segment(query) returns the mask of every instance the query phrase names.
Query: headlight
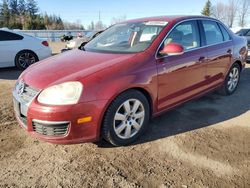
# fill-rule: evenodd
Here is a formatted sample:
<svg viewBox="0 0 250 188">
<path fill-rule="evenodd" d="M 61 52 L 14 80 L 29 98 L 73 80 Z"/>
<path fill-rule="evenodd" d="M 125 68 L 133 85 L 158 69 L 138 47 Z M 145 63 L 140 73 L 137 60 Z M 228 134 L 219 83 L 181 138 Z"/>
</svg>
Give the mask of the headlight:
<svg viewBox="0 0 250 188">
<path fill-rule="evenodd" d="M 42 91 L 38 97 L 38 102 L 49 105 L 63 105 L 76 104 L 78 101 L 81 95 L 83 89 L 83 85 L 79 82 L 66 82 L 61 84 L 53 86 L 52 86 Z"/>
</svg>

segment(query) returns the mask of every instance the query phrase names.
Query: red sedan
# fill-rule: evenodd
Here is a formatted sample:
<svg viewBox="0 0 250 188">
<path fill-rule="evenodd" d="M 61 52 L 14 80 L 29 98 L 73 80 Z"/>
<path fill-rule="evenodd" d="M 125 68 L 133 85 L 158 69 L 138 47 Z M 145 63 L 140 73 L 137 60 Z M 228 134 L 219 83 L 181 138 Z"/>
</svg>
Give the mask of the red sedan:
<svg viewBox="0 0 250 188">
<path fill-rule="evenodd" d="M 82 48 L 61 54 L 37 63 L 26 70 L 19 78 L 13 91 L 14 108 L 17 119 L 21 126 L 33 136 L 45 141 L 60 144 L 67 144 L 96 141 L 102 138 L 117 146 L 130 144 L 138 139 L 148 125 L 150 118 L 190 100 L 217 89 L 222 95 L 231 95 L 236 91 L 240 78 L 240 73 L 244 67 L 247 54 L 247 43 L 246 39 L 236 36 L 223 24 L 219 21 L 208 17 L 194 16 L 166 16 L 140 19 L 128 21 L 112 26 Z"/>
</svg>

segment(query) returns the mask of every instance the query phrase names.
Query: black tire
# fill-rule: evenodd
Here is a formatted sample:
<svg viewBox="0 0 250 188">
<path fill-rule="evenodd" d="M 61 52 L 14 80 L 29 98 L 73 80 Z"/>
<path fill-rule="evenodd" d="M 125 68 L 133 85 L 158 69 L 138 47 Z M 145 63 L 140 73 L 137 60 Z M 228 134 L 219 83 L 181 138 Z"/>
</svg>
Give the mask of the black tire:
<svg viewBox="0 0 250 188">
<path fill-rule="evenodd" d="M 37 55 L 33 52 L 29 50 L 22 50 L 24 51 L 20 51 L 16 56 L 15 59 L 15 63 L 16 67 L 22 70 L 24 70 L 30 66 L 31 64 L 35 63 L 39 60 Z"/>
<path fill-rule="evenodd" d="M 113 145 L 116 146 L 123 146 L 128 145 L 136 141 L 141 134 L 143 133 L 147 126 L 150 118 L 150 108 L 149 103 L 146 97 L 140 91 L 136 90 L 130 90 L 128 91 L 123 93 L 116 98 L 114 100 L 110 105 L 107 110 L 104 116 L 102 127 L 102 137 L 107 141 Z M 140 111 L 140 107 L 142 109 L 144 116 L 143 121 L 139 120 L 141 125 L 139 130 L 135 129 L 131 123 L 130 126 L 130 130 L 131 134 L 133 129 L 134 130 L 134 134 L 136 134 L 129 138 L 120 138 L 115 131 L 116 123 L 120 121 L 119 120 L 115 120 L 115 116 L 120 109 L 121 111 L 123 106 L 128 100 L 130 105 L 131 103 L 132 100 L 132 107 L 134 107 L 136 102 L 140 103 L 140 105 L 137 112 Z M 121 124 L 125 122 L 129 122 L 127 115 L 126 117 L 126 121 L 121 120 Z M 138 121 L 131 115 L 131 121 Z M 124 129 L 125 133 L 127 130 L 127 126 L 129 126 L 129 123 L 126 123 L 126 128 Z M 132 111 L 131 106 L 130 106 L 131 112 L 132 114 Z M 126 110 L 124 110 L 125 115 L 126 114 Z M 120 135 L 121 137 L 121 135 L 123 131 L 121 131 Z M 135 101 L 133 104 L 133 100 Z"/>
<path fill-rule="evenodd" d="M 225 80 L 223 85 L 219 88 L 218 93 L 225 96 L 230 95 L 232 95 L 237 89 L 239 84 L 240 78 L 240 74 L 241 70 L 239 65 L 240 64 L 237 63 L 233 64 Z M 229 82 L 230 82 L 232 71 L 234 70 L 237 69 L 238 73 L 238 79 L 236 83 L 236 86 L 231 89 L 230 88 Z"/>
</svg>

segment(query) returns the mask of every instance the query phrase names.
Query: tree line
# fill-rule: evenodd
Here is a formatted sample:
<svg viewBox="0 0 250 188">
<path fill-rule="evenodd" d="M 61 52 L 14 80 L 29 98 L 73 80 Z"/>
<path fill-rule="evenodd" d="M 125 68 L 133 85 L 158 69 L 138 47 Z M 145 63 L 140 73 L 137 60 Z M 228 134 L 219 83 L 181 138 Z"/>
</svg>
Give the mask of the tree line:
<svg viewBox="0 0 250 188">
<path fill-rule="evenodd" d="M 84 29 L 84 27 L 79 23 L 74 23 L 64 22 L 61 18 L 60 16 L 54 15 L 49 15 L 46 13 L 43 14 L 39 13 L 39 9 L 37 1 L 33 0 L 3 0 L 0 4 L 0 28 L 2 27 L 6 27 L 10 29 L 19 29 L 36 30 L 49 29 L 53 30 L 74 29 Z"/>
<path fill-rule="evenodd" d="M 202 15 L 209 16 L 219 19 L 221 21 L 231 28 L 234 26 L 244 27 L 250 24 L 249 22 L 250 0 L 230 0 L 226 3 L 219 1 L 214 5 L 212 4 L 210 0 L 207 0 L 207 1 L 201 13 Z"/>
</svg>

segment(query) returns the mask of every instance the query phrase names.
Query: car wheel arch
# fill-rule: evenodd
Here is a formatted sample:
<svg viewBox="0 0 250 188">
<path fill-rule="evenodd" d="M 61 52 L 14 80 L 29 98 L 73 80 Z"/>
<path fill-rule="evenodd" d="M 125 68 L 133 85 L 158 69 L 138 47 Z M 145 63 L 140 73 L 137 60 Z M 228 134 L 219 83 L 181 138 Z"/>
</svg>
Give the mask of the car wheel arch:
<svg viewBox="0 0 250 188">
<path fill-rule="evenodd" d="M 118 93 L 117 93 L 110 98 L 105 106 L 100 119 L 102 120 L 99 122 L 98 131 L 99 139 L 100 139 L 102 135 L 101 136 L 101 131 L 104 117 L 107 110 L 115 98 L 116 98 L 120 95 L 124 93 L 129 91 L 134 90 L 141 92 L 147 99 L 149 103 L 150 111 L 150 118 L 152 117 L 154 109 L 153 100 L 153 99 L 149 91 L 144 88 L 140 87 L 130 87 L 132 88 L 127 88 Z"/>
<path fill-rule="evenodd" d="M 241 72 L 243 68 L 242 61 L 238 59 L 234 59 L 228 67 L 225 73 L 225 79 L 227 75 L 228 75 L 231 68 L 234 64 L 238 64 L 240 68 L 240 70 Z"/>
<path fill-rule="evenodd" d="M 242 62 L 240 60 L 236 60 L 231 66 L 235 65 L 233 64 L 238 64 L 240 68 L 240 71 L 242 71 Z"/>
</svg>

